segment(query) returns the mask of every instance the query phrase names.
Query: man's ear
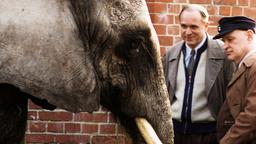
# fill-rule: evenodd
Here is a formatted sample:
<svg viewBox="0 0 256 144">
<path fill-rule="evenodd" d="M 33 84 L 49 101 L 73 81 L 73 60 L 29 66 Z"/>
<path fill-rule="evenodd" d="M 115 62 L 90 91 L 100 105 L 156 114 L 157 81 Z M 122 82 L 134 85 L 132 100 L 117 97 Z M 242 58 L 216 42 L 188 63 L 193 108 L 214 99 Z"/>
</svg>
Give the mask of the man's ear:
<svg viewBox="0 0 256 144">
<path fill-rule="evenodd" d="M 209 22 L 205 22 L 205 28 L 207 32 L 209 26 Z"/>
<path fill-rule="evenodd" d="M 253 38 L 254 34 L 255 34 L 253 30 L 250 29 L 248 30 L 247 31 L 248 40 L 250 41 L 254 39 Z"/>
<path fill-rule="evenodd" d="M 209 26 L 209 22 L 204 22 L 205 31 L 208 31 Z"/>
</svg>

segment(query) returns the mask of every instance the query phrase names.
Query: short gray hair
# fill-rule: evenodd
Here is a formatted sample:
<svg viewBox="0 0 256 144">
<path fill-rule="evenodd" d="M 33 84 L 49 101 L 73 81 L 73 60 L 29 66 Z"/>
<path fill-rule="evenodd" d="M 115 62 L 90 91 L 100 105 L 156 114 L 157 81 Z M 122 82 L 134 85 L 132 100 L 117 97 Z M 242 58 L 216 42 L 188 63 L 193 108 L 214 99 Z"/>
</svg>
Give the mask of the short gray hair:
<svg viewBox="0 0 256 144">
<path fill-rule="evenodd" d="M 186 5 L 184 6 L 179 14 L 179 19 L 181 15 L 184 11 L 198 11 L 202 17 L 203 19 L 203 21 L 208 22 L 209 18 L 209 15 L 207 11 L 203 6 L 196 4 L 189 4 L 191 5 Z"/>
</svg>

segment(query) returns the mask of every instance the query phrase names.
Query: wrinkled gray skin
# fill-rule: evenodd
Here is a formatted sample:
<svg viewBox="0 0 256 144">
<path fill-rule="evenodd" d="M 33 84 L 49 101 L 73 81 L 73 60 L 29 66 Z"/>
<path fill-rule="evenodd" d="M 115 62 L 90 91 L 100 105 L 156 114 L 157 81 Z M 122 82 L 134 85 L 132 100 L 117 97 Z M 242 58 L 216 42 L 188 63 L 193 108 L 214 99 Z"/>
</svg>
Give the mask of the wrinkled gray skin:
<svg viewBox="0 0 256 144">
<path fill-rule="evenodd" d="M 149 17 L 148 11 L 144 0 L 49 0 L 1 0 L 0 5 L 0 82 L 13 86 L 24 95 L 28 94 L 41 99 L 45 99 L 52 104 L 72 112 L 79 112 L 84 111 L 91 112 L 97 110 L 100 104 L 106 107 L 119 117 L 122 123 L 131 134 L 135 143 L 142 143 L 141 138 L 138 134 L 133 119 L 135 117 L 144 117 L 149 121 L 164 144 L 168 144 L 172 143 L 172 126 L 170 110 L 170 105 L 164 79 L 158 48 L 158 41 Z M 5 94 L 1 93 L 1 99 Z M 0 120 L 3 115 L 0 115 Z"/>
</svg>

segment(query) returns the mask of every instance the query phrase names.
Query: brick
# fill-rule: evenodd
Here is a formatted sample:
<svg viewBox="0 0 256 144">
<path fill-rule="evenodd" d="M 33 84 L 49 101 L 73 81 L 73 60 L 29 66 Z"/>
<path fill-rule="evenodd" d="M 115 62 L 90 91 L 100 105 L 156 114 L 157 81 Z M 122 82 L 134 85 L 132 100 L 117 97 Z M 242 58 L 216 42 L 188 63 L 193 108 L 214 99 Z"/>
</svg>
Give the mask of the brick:
<svg viewBox="0 0 256 144">
<path fill-rule="evenodd" d="M 99 132 L 98 131 L 98 125 L 96 124 L 83 124 L 82 127 L 82 133 L 87 133 L 91 134 Z"/>
<path fill-rule="evenodd" d="M 248 6 L 249 4 L 249 0 L 238 0 L 238 6 Z"/>
<path fill-rule="evenodd" d="M 66 112 L 39 112 L 39 119 L 41 120 L 45 120 L 60 121 L 68 121 L 72 120 L 72 113 Z"/>
<path fill-rule="evenodd" d="M 172 0 L 146 0 L 146 2 L 161 2 L 170 3 L 174 1 Z"/>
<path fill-rule="evenodd" d="M 181 10 L 181 6 L 178 4 L 168 4 L 168 12 L 172 14 L 179 14 Z"/>
<path fill-rule="evenodd" d="M 54 142 L 54 137 L 50 135 L 44 134 L 29 134 L 28 136 L 27 134 L 25 139 L 27 143 L 49 143 Z"/>
<path fill-rule="evenodd" d="M 168 35 L 179 35 L 180 33 L 180 26 L 178 25 L 169 25 L 168 28 Z"/>
<path fill-rule="evenodd" d="M 74 120 L 76 121 L 80 121 L 89 122 L 89 121 L 94 122 L 107 122 L 108 118 L 108 114 L 106 113 L 96 113 L 92 114 L 86 113 L 79 113 L 81 114 L 77 114 L 74 116 Z"/>
<path fill-rule="evenodd" d="M 173 41 L 172 36 L 158 36 L 159 41 L 161 46 L 169 46 L 173 44 Z"/>
<path fill-rule="evenodd" d="M 158 35 L 165 35 L 167 30 L 167 26 L 165 25 L 156 25 L 155 23 L 154 27 Z"/>
<path fill-rule="evenodd" d="M 35 111 L 28 111 L 28 117 L 27 115 L 28 120 L 37 120 L 38 118 L 38 113 Z"/>
<path fill-rule="evenodd" d="M 220 15 L 226 16 L 230 16 L 231 14 L 231 7 L 224 6 L 226 7 L 222 6 L 221 6 L 219 10 L 220 11 Z"/>
<path fill-rule="evenodd" d="M 45 132 L 46 130 L 46 124 L 45 123 L 37 122 L 30 122 L 29 125 L 30 132 Z"/>
<path fill-rule="evenodd" d="M 149 12 L 154 13 L 166 13 L 167 11 L 167 4 L 161 3 L 149 3 L 147 4 Z"/>
<path fill-rule="evenodd" d="M 81 125 L 77 123 L 65 123 L 65 132 L 68 133 L 77 133 L 81 132 Z"/>
<path fill-rule="evenodd" d="M 250 6 L 252 7 L 256 7 L 256 0 L 250 0 Z"/>
<path fill-rule="evenodd" d="M 93 114 L 93 121 L 96 122 L 107 122 L 108 118 L 108 117 L 107 113 L 97 113 Z"/>
<path fill-rule="evenodd" d="M 166 13 L 161 13 L 163 14 L 150 14 L 152 22 L 156 24 L 173 24 L 174 20 L 174 16 L 172 15 L 170 15 Z"/>
<path fill-rule="evenodd" d="M 70 144 L 74 144 L 81 143 L 85 144 L 90 142 L 90 137 L 87 135 L 68 135 L 64 134 L 66 135 L 56 135 L 56 141 L 60 143 Z"/>
<path fill-rule="evenodd" d="M 175 16 L 174 17 L 174 24 L 176 24 L 180 25 L 180 23 L 179 16 L 177 15 Z"/>
<path fill-rule="evenodd" d="M 126 144 L 125 139 L 126 138 L 122 136 L 118 136 L 118 138 L 115 136 L 110 136 L 112 137 L 108 136 L 109 137 L 103 136 L 94 136 L 92 139 L 92 144 Z"/>
<path fill-rule="evenodd" d="M 247 16 L 252 17 L 250 18 L 256 19 L 256 14 L 255 16 L 256 12 L 256 8 L 247 8 L 245 9 L 244 10 L 244 15 Z"/>
<path fill-rule="evenodd" d="M 218 24 L 218 22 L 221 17 L 219 16 L 211 16 L 209 19 L 210 25 L 212 25 L 217 26 Z"/>
<path fill-rule="evenodd" d="M 212 0 L 189 0 L 189 3 L 196 4 L 211 4 Z"/>
<path fill-rule="evenodd" d="M 79 113 L 74 115 L 74 120 L 77 121 L 85 121 L 86 122 L 93 121 L 93 114 L 87 113 Z"/>
<path fill-rule="evenodd" d="M 212 6 L 207 6 L 206 8 L 208 12 L 209 15 L 216 15 L 218 10 L 218 9 L 219 8 L 214 5 L 210 5 Z"/>
<path fill-rule="evenodd" d="M 237 4 L 236 1 L 237 0 L 213 0 L 214 4 L 223 5 L 228 5 L 233 6 Z"/>
<path fill-rule="evenodd" d="M 100 134 L 115 134 L 116 132 L 116 125 L 114 124 L 102 124 L 104 125 L 100 125 Z"/>
<path fill-rule="evenodd" d="M 217 34 L 218 32 L 217 31 L 217 27 L 215 26 L 213 27 L 208 27 L 208 33 L 213 36 Z"/>
<path fill-rule="evenodd" d="M 59 133 L 63 133 L 64 131 L 64 124 L 62 123 L 48 123 L 47 130 L 49 132 Z"/>
<path fill-rule="evenodd" d="M 242 15 L 242 8 L 238 7 L 233 7 L 232 10 L 232 15 L 234 16 L 238 15 Z"/>
<path fill-rule="evenodd" d="M 187 0 L 174 0 L 175 3 L 187 3 Z"/>
</svg>

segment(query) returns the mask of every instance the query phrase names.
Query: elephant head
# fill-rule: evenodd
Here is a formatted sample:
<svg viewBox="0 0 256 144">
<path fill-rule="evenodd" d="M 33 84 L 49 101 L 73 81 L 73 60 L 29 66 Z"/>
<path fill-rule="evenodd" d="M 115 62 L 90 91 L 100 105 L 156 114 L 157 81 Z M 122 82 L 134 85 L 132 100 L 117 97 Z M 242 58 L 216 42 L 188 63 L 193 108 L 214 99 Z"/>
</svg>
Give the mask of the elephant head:
<svg viewBox="0 0 256 144">
<path fill-rule="evenodd" d="M 155 130 L 162 142 L 167 144 L 172 143 L 172 124 L 170 110 L 170 104 L 165 84 L 159 52 L 159 47 L 157 37 L 150 20 L 145 0 L 33 0 L 2 0 L 0 3 L 0 83 L 6 83 L 14 86 L 18 88 L 24 93 L 43 99 L 56 106 L 72 112 L 79 112 L 84 111 L 91 112 L 97 110 L 101 104 L 120 117 L 122 124 L 126 125 L 128 130 L 132 133 L 136 132 L 134 125 L 133 117 L 142 117 L 148 120 Z M 134 142 L 139 143 L 140 138 L 134 135 Z"/>
</svg>

